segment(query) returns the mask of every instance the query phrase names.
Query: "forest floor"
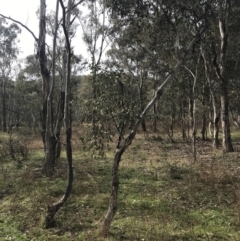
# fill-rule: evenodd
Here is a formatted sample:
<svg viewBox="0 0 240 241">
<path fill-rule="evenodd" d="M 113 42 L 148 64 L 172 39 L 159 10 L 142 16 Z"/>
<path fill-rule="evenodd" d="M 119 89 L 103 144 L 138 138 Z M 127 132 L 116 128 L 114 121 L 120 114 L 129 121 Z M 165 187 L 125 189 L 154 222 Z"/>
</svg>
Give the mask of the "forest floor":
<svg viewBox="0 0 240 241">
<path fill-rule="evenodd" d="M 100 158 L 88 150 L 83 148 L 77 137 L 73 138 L 74 181 L 72 193 L 67 202 L 55 217 L 54 226 L 48 229 L 43 229 L 41 225 L 47 205 L 57 201 L 64 192 L 66 184 L 67 165 L 63 154 L 57 164 L 54 176 L 50 178 L 44 177 L 41 173 L 44 154 L 41 139 L 35 135 L 28 135 L 28 139 L 22 140 L 27 143 L 29 151 L 27 158 L 22 161 L 22 165 L 18 165 L 9 158 L 1 154 L 0 165 L 0 240 L 32 241 L 83 240 L 127 240 L 131 241 L 140 240 L 158 241 L 217 240 L 240 240 L 240 132 L 234 132 L 233 137 L 235 153 L 223 153 L 221 149 L 213 150 L 211 146 L 211 141 L 197 141 L 197 162 L 193 162 L 190 143 L 185 143 L 176 138 L 176 143 L 172 143 L 165 137 L 152 134 L 147 137 L 138 134 L 130 147 L 123 156 L 120 165 L 120 184 L 118 210 L 111 227 L 109 237 L 104 239 L 101 235 L 101 227 L 104 216 L 107 210 L 111 185 L 111 167 L 114 154 L 114 143 L 110 144 L 106 149 L 104 158 Z M 7 138 L 0 134 L 0 139 Z"/>
</svg>

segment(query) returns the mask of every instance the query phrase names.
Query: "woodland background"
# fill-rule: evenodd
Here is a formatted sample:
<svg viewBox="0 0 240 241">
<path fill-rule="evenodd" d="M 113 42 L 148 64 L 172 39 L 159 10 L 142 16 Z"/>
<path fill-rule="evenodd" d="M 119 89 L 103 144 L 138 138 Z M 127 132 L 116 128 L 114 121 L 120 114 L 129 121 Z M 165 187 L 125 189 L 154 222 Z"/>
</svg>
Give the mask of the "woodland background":
<svg viewBox="0 0 240 241">
<path fill-rule="evenodd" d="M 0 155 L 1 169 L 0 192 L 0 237 L 5 240 L 239 240 L 240 201 L 239 156 L 240 137 L 239 132 L 240 119 L 239 42 L 240 3 L 235 0 L 187 0 L 183 1 L 159 0 L 101 0 L 91 1 L 57 0 L 55 12 L 46 12 L 47 0 L 41 0 L 37 14 L 39 19 L 38 36 L 16 19 L 0 14 L 0 72 L 1 110 Z M 22 26 L 36 42 L 36 52 L 22 60 L 18 58 L 19 51 L 18 40 L 21 31 Z M 88 57 L 76 56 L 71 42 L 78 28 L 82 28 L 84 44 L 82 48 L 88 50 Z M 81 7 L 87 10 L 82 13 Z"/>
</svg>

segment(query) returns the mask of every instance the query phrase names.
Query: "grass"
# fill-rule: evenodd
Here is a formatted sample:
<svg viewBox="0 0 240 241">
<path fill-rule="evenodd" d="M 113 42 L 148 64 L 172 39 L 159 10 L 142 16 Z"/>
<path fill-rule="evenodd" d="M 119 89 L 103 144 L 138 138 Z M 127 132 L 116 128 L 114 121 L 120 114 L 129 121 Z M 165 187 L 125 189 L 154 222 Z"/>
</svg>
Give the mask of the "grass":
<svg viewBox="0 0 240 241">
<path fill-rule="evenodd" d="M 41 175 L 43 152 L 40 139 L 35 136 L 29 143 L 29 155 L 21 167 L 8 158 L 1 159 L 2 170 L 0 174 L 0 240 L 35 240 L 39 241 L 52 240 L 147 240 L 175 241 L 200 240 L 240 240 L 240 171 L 239 152 L 231 153 L 224 153 L 220 150 L 212 150 L 210 142 L 197 142 L 197 162 L 193 163 L 190 145 L 182 142 L 171 143 L 162 139 L 149 137 L 145 139 L 139 134 L 134 142 L 124 155 L 120 164 L 120 183 L 118 211 L 112 224 L 109 237 L 105 239 L 101 236 L 101 225 L 108 206 L 111 178 L 111 165 L 114 152 L 114 146 L 108 149 L 104 159 L 93 159 L 91 153 L 86 150 L 81 150 L 80 144 L 74 139 L 74 183 L 72 193 L 66 204 L 56 215 L 54 226 L 48 230 L 40 227 L 47 205 L 58 200 L 63 193 L 66 185 L 66 164 L 63 155 L 59 160 L 54 177 L 48 178 Z M 236 133 L 233 138 L 240 139 Z M 239 149 L 237 141 L 234 146 Z"/>
</svg>

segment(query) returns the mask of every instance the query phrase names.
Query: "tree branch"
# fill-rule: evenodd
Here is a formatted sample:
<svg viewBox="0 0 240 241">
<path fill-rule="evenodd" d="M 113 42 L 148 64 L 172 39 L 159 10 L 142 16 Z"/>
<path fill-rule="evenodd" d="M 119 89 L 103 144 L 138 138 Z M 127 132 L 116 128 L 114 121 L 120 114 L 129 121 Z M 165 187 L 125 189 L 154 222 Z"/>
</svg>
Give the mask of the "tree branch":
<svg viewBox="0 0 240 241">
<path fill-rule="evenodd" d="M 0 14 L 0 16 L 1 16 L 6 19 L 8 19 L 20 25 L 24 28 L 32 35 L 36 42 L 38 42 L 38 39 L 32 31 L 25 25 L 19 21 L 14 19 L 10 17 L 8 17 L 2 14 Z"/>
</svg>

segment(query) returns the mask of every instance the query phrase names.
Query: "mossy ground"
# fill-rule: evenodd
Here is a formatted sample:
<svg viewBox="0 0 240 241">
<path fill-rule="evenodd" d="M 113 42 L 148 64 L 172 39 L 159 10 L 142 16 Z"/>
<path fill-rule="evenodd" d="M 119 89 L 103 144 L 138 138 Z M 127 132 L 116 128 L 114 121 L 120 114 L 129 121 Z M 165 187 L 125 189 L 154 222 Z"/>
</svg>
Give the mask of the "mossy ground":
<svg viewBox="0 0 240 241">
<path fill-rule="evenodd" d="M 234 135 L 235 140 L 234 145 L 236 152 L 232 153 L 224 153 L 220 150 L 213 150 L 210 142 L 197 141 L 197 162 L 193 164 L 190 144 L 184 143 L 179 140 L 175 143 L 171 143 L 165 138 L 152 135 L 145 137 L 140 134 L 123 156 L 120 165 L 120 184 L 118 210 L 111 227 L 109 237 L 104 239 L 101 235 L 101 229 L 102 221 L 107 209 L 110 190 L 111 176 L 111 166 L 114 153 L 114 145 L 109 146 L 104 159 L 93 158 L 91 151 L 83 150 L 77 138 L 73 140 L 74 148 L 74 183 L 72 193 L 66 204 L 56 215 L 53 227 L 48 229 L 43 229 L 41 223 L 43 219 L 47 205 L 59 199 L 63 193 L 66 185 L 67 166 L 63 154 L 57 164 L 54 176 L 50 178 L 41 175 L 41 169 L 43 158 L 43 151 L 40 140 L 35 135 L 29 142 L 29 155 L 21 167 L 8 158 L 1 159 L 0 185 L 0 240 L 33 240 L 40 241 L 49 240 L 53 241 L 58 240 L 152 240 L 168 241 L 195 240 L 240 240 L 240 172 L 239 133 Z"/>
</svg>

